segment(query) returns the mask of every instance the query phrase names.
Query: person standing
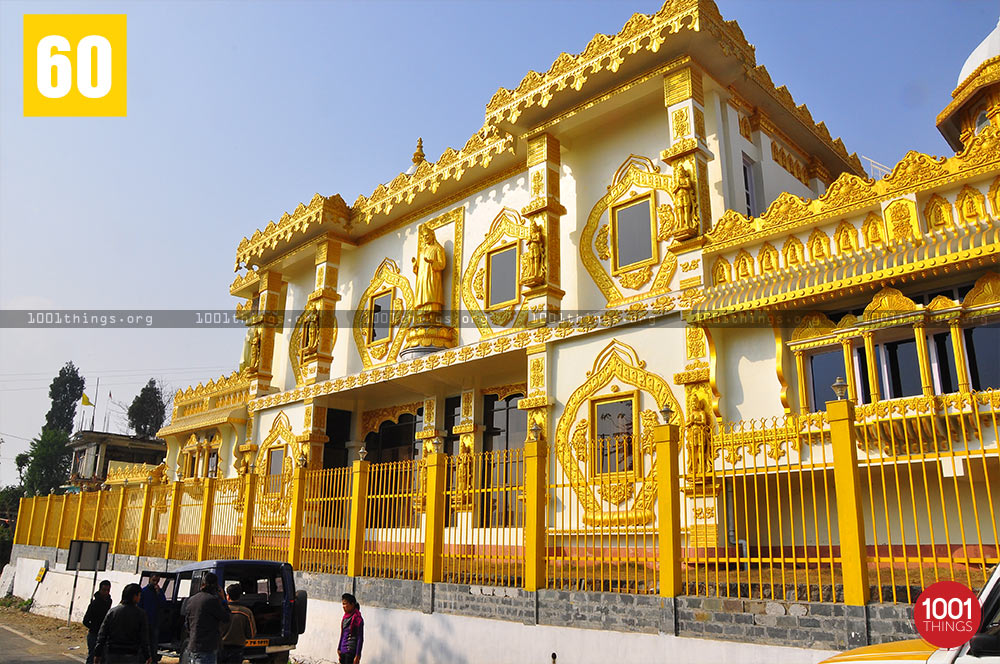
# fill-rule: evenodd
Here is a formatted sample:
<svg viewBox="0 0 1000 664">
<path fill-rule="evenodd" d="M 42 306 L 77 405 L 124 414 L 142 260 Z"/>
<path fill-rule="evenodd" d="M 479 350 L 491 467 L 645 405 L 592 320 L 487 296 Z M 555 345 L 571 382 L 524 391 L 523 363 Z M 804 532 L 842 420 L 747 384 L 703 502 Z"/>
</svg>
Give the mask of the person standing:
<svg viewBox="0 0 1000 664">
<path fill-rule="evenodd" d="M 87 639 L 88 653 L 85 664 L 93 664 L 94 660 L 99 629 L 106 615 L 111 607 L 112 601 L 110 596 L 111 584 L 109 580 L 102 580 L 89 605 L 83 619 L 83 625 L 88 628 Z"/>
<path fill-rule="evenodd" d="M 231 620 L 231 614 L 218 585 L 218 576 L 210 572 L 204 575 L 200 591 L 187 599 L 181 610 L 182 616 L 186 624 L 188 636 L 186 661 L 190 664 L 217 664 L 217 655 L 220 645 L 220 637 L 226 630 Z"/>
<path fill-rule="evenodd" d="M 341 635 L 338 647 L 338 652 L 340 664 L 360 664 L 364 635 L 364 621 L 361 614 L 359 605 L 354 595 L 346 592 L 342 597 L 342 604 L 344 611 L 341 628 Z"/>
<path fill-rule="evenodd" d="M 95 648 L 94 664 L 150 664 L 148 627 L 146 614 L 137 606 L 141 590 L 138 584 L 133 583 L 125 586 L 120 604 L 110 609 L 101 624 Z"/>
<path fill-rule="evenodd" d="M 146 614 L 149 627 L 150 641 L 150 653 L 154 664 L 161 659 L 158 653 L 159 635 L 159 627 L 160 609 L 167 604 L 164 591 L 160 586 L 161 579 L 158 574 L 151 575 L 147 584 L 142 590 L 140 595 L 139 606 Z"/>
<path fill-rule="evenodd" d="M 229 601 L 229 608 L 231 612 L 231 622 L 228 630 L 222 638 L 222 646 L 218 660 L 219 664 L 243 664 L 243 653 L 247 640 L 254 638 L 256 633 L 255 617 L 250 609 L 238 603 L 243 594 L 240 584 L 231 584 L 226 590 Z"/>
</svg>

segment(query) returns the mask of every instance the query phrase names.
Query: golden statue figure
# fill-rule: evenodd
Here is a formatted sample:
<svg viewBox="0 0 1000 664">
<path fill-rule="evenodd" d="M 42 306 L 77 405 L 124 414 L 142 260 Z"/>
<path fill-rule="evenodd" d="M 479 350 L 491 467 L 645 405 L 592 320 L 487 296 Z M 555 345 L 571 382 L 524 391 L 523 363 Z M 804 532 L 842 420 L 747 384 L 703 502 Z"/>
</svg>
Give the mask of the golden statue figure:
<svg viewBox="0 0 1000 664">
<path fill-rule="evenodd" d="M 712 439 L 706 403 L 701 399 L 696 399 L 692 405 L 686 425 L 687 451 L 687 464 L 686 471 L 689 477 L 689 481 L 696 480 L 711 471 L 712 453 Z"/>
<path fill-rule="evenodd" d="M 674 186 L 672 192 L 676 223 L 676 228 L 697 231 L 698 216 L 695 204 L 695 184 L 688 169 L 684 166 L 680 166 L 677 170 Z"/>
<path fill-rule="evenodd" d="M 443 274 L 446 263 L 446 255 L 443 246 L 437 241 L 433 230 L 425 225 L 420 228 L 420 240 L 418 244 L 418 256 L 412 259 L 414 272 L 416 276 L 415 299 L 415 308 L 419 313 L 440 315 L 444 307 Z"/>
<path fill-rule="evenodd" d="M 460 448 L 460 452 L 455 461 L 455 492 L 452 499 L 452 507 L 457 510 L 468 510 L 472 508 L 473 468 L 473 443 L 471 435 L 463 436 Z"/>
<path fill-rule="evenodd" d="M 545 278 L 544 251 L 544 238 L 541 225 L 537 221 L 530 223 L 530 232 L 525 252 L 522 257 L 521 274 L 521 280 L 527 286 L 532 287 L 544 282 Z"/>
<path fill-rule="evenodd" d="M 305 352 L 316 350 L 319 340 L 319 314 L 318 309 L 313 305 L 309 305 L 306 310 L 302 326 L 302 336 L 301 349 Z"/>
<path fill-rule="evenodd" d="M 262 337 L 262 333 L 259 327 L 253 327 L 252 335 L 249 346 L 249 368 L 256 370 L 259 366 L 261 353 Z"/>
</svg>

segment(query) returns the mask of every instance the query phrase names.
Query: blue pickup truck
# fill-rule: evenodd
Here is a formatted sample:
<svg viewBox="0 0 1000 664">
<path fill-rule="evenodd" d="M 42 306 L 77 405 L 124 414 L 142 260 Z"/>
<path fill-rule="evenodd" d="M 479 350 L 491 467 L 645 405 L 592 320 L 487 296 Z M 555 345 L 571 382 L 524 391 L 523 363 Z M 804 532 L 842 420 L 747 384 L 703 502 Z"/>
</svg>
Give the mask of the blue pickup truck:
<svg viewBox="0 0 1000 664">
<path fill-rule="evenodd" d="M 213 560 L 192 563 L 173 571 L 143 570 L 140 585 L 145 586 L 150 575 L 159 574 L 167 603 L 160 613 L 159 652 L 169 654 L 182 654 L 185 637 L 181 615 L 181 607 L 184 600 L 200 590 L 203 576 L 211 571 L 216 574 L 222 588 L 238 583 L 244 592 L 238 603 L 253 611 L 257 628 L 256 638 L 246 643 L 245 658 L 251 661 L 272 664 L 285 664 L 306 626 L 307 596 L 305 591 L 296 592 L 292 567 L 287 563 L 268 561 L 230 560 Z"/>
</svg>

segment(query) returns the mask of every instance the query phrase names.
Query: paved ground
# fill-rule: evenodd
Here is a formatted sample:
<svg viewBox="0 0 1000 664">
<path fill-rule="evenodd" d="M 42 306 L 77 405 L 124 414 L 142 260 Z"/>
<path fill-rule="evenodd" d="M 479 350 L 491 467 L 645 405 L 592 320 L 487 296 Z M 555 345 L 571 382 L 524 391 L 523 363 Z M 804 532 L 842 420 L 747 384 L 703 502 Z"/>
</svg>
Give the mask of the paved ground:
<svg viewBox="0 0 1000 664">
<path fill-rule="evenodd" d="M 26 632 L 6 624 L 0 624 L 0 662 L 14 664 L 67 664 L 72 661 L 84 662 L 86 652 L 79 650 L 72 650 L 63 642 L 48 642 L 31 636 Z M 8 616 L 4 615 L 0 617 L 0 623 L 4 623 Z"/>
</svg>

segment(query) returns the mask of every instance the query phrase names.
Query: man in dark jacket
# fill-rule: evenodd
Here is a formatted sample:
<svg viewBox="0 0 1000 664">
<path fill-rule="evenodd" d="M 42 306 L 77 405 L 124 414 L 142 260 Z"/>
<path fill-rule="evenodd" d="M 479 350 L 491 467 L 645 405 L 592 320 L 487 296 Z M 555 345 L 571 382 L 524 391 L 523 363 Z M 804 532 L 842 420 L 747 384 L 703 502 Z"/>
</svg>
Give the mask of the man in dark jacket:
<svg viewBox="0 0 1000 664">
<path fill-rule="evenodd" d="M 150 664 L 148 623 L 145 613 L 137 605 L 140 595 L 140 585 L 133 583 L 127 585 L 123 590 L 121 603 L 109 610 L 99 630 L 95 651 L 95 664 Z"/>
<path fill-rule="evenodd" d="M 95 655 L 98 632 L 103 621 L 111 606 L 111 582 L 103 579 L 99 585 L 98 589 L 88 607 L 83 620 L 83 625 L 88 628 L 87 640 L 88 652 L 86 664 L 93 664 Z"/>
<path fill-rule="evenodd" d="M 204 576 L 200 592 L 188 598 L 182 607 L 181 612 L 186 624 L 188 633 L 187 660 L 190 664 L 217 664 L 217 654 L 222 636 L 231 621 L 231 614 L 218 585 L 218 577 L 210 572 Z"/>
<path fill-rule="evenodd" d="M 228 596 L 231 615 L 231 624 L 222 639 L 222 648 L 218 657 L 219 664 L 242 664 L 244 659 L 243 654 L 247 640 L 255 638 L 256 628 L 254 615 L 250 609 L 238 603 L 242 595 L 242 587 L 238 584 L 232 584 L 226 589 Z"/>
<path fill-rule="evenodd" d="M 146 586 L 142 589 L 139 604 L 146 614 L 149 626 L 150 640 L 150 651 L 154 664 L 159 661 L 158 649 L 160 609 L 167 604 L 164 591 L 160 586 L 160 576 L 152 573 Z"/>
</svg>

